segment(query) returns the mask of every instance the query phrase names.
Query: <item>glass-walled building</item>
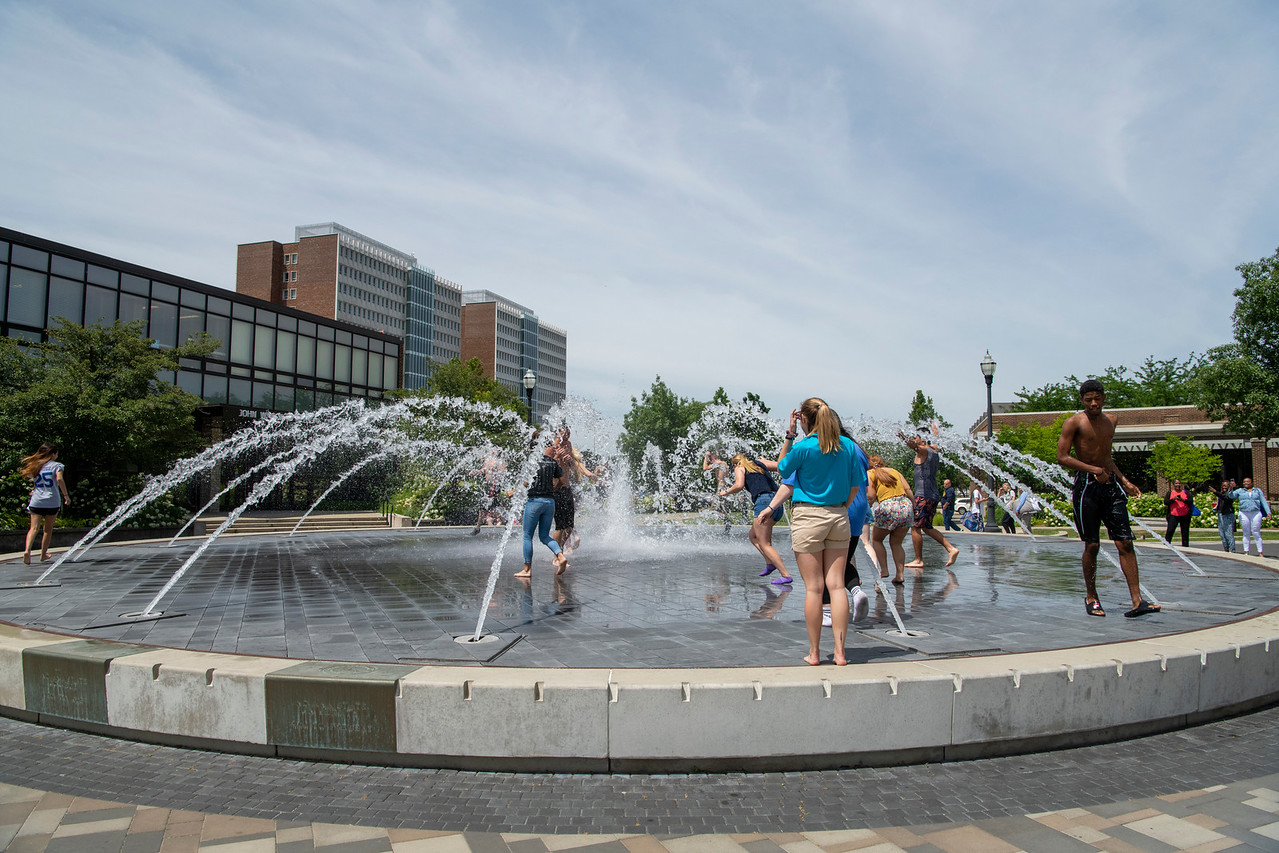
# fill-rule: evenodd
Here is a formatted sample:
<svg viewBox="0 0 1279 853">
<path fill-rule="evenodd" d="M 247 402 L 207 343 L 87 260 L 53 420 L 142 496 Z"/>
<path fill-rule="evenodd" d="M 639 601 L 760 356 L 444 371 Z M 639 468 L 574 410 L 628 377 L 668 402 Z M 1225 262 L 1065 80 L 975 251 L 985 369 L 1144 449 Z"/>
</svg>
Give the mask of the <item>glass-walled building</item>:
<svg viewBox="0 0 1279 853">
<path fill-rule="evenodd" d="M 143 321 L 143 335 L 155 339 L 155 347 L 171 349 L 200 331 L 221 341 L 216 351 L 201 359 L 183 359 L 177 373 L 161 377 L 202 398 L 207 403 L 274 411 L 310 410 L 354 397 L 381 399 L 386 391 L 400 387 L 401 347 L 399 336 L 380 333 L 167 274 L 0 227 L 0 335 L 39 342 L 58 316 L 80 325 Z"/>
</svg>

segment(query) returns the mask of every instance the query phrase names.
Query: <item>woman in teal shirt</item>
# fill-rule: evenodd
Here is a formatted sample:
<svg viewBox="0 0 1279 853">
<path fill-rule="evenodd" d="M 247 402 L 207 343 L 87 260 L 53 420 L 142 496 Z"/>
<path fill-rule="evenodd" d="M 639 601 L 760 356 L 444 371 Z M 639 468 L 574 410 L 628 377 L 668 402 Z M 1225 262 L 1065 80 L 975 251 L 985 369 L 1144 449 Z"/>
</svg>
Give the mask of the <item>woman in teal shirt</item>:
<svg viewBox="0 0 1279 853">
<path fill-rule="evenodd" d="M 803 660 L 812 666 L 821 663 L 820 644 L 823 594 L 828 587 L 833 591 L 843 590 L 845 565 L 851 537 L 847 511 L 848 505 L 866 483 L 866 474 L 855 465 L 856 454 L 853 441 L 841 435 L 839 418 L 821 398 L 811 397 L 792 413 L 778 463 L 782 478 L 795 477 L 791 525 L 792 545 L 798 567 L 805 584 L 805 618 L 810 650 Z M 835 665 L 847 665 L 844 646 L 849 615 L 846 607 L 832 608 L 833 658 Z M 798 425 L 807 435 L 796 442 Z"/>
</svg>

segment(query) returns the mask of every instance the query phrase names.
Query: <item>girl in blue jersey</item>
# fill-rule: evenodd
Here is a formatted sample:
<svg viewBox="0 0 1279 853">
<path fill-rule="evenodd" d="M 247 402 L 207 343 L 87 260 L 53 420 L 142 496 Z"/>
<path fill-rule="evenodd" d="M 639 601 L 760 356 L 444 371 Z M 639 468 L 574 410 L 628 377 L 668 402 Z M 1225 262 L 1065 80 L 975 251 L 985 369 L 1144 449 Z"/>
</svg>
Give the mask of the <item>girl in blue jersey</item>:
<svg viewBox="0 0 1279 853">
<path fill-rule="evenodd" d="M 34 542 L 43 524 L 41 561 L 50 560 L 50 549 L 55 520 L 61 508 L 71 503 L 63 475 L 64 465 L 56 461 L 59 450 L 57 446 L 45 443 L 33 454 L 21 460 L 21 472 L 24 477 L 34 481 L 28 507 L 30 515 L 30 527 L 26 540 L 23 562 L 29 565 Z"/>
<path fill-rule="evenodd" d="M 803 660 L 810 665 L 817 665 L 822 661 L 819 647 L 822 624 L 822 599 L 825 589 L 842 590 L 851 534 L 847 508 L 866 482 L 865 474 L 853 463 L 856 457 L 853 442 L 841 434 L 839 419 L 824 400 L 812 396 L 791 413 L 790 423 L 779 458 L 779 472 L 783 478 L 795 477 L 791 528 L 792 544 L 799 570 L 805 584 L 805 618 L 810 650 Z M 849 616 L 847 608 L 832 608 L 835 665 L 847 665 L 844 647 Z M 797 442 L 796 425 L 807 434 Z"/>
</svg>

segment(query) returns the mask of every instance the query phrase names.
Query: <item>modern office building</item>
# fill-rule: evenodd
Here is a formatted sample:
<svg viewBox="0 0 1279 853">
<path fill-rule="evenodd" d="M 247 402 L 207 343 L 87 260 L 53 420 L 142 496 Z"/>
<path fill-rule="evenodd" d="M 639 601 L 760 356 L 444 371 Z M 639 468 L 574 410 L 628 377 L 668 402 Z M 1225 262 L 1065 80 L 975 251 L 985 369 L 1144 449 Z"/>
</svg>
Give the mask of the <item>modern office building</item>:
<svg viewBox="0 0 1279 853">
<path fill-rule="evenodd" d="M 533 401 L 534 418 L 540 422 L 552 406 L 566 396 L 566 331 L 540 321 L 532 310 L 488 290 L 475 290 L 462 293 L 462 359 L 478 358 L 488 374 L 517 393 L 523 401 L 527 397 L 521 381 L 527 370 L 532 370 L 537 378 Z"/>
<path fill-rule="evenodd" d="M 419 265 L 415 257 L 333 222 L 297 227 L 293 243 L 263 242 L 238 246 L 236 287 L 238 292 L 402 338 L 404 354 L 402 385 L 408 390 L 424 387 L 434 367 L 455 358 L 479 358 L 487 373 L 526 400 L 522 378 L 532 368 L 537 378 L 533 410 L 538 420 L 566 395 L 567 332 L 540 320 L 532 310 L 487 290 L 464 291 L 456 284 Z"/>
<path fill-rule="evenodd" d="M 310 410 L 354 397 L 380 400 L 386 391 L 398 387 L 402 359 L 400 335 L 367 330 L 349 322 L 320 318 L 314 313 L 175 276 L 0 227 L 0 335 L 34 341 L 45 339 L 49 328 L 59 316 L 80 325 L 141 321 L 143 334 L 154 339 L 156 348 L 173 348 L 196 332 L 206 332 L 221 343 L 205 358 L 183 359 L 179 370 L 163 378 L 200 397 L 211 407 L 205 416 L 251 417 L 262 411 Z"/>
<path fill-rule="evenodd" d="M 293 243 L 269 241 L 239 245 L 237 253 L 236 292 L 398 337 L 405 342 L 404 388 L 414 389 L 423 387 L 433 365 L 459 356 L 460 334 L 461 288 L 427 269 L 419 267 L 415 257 L 336 223 L 297 226 Z"/>
</svg>

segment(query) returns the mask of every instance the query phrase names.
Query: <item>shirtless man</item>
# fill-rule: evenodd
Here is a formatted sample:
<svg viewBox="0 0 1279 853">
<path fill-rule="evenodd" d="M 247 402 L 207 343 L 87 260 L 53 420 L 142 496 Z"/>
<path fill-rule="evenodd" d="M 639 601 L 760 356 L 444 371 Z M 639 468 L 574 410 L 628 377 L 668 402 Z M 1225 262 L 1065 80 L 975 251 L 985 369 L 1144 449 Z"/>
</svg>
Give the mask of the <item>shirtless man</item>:
<svg viewBox="0 0 1279 853">
<path fill-rule="evenodd" d="M 1096 560 L 1100 549 L 1099 530 L 1103 522 L 1119 553 L 1119 560 L 1133 605 L 1124 615 L 1132 618 L 1160 611 L 1160 607 L 1146 602 L 1140 594 L 1137 562 L 1127 510 L 1127 496 L 1138 497 L 1142 493 L 1118 469 L 1112 457 L 1111 448 L 1117 422 L 1113 415 L 1103 414 L 1105 391 L 1099 380 L 1089 379 L 1080 386 L 1080 394 L 1084 409 L 1064 422 L 1057 448 L 1057 461 L 1063 466 L 1076 472 L 1072 501 L 1075 524 L 1084 543 L 1082 567 L 1086 588 L 1086 612 L 1091 616 L 1105 617 L 1096 589 Z"/>
</svg>

